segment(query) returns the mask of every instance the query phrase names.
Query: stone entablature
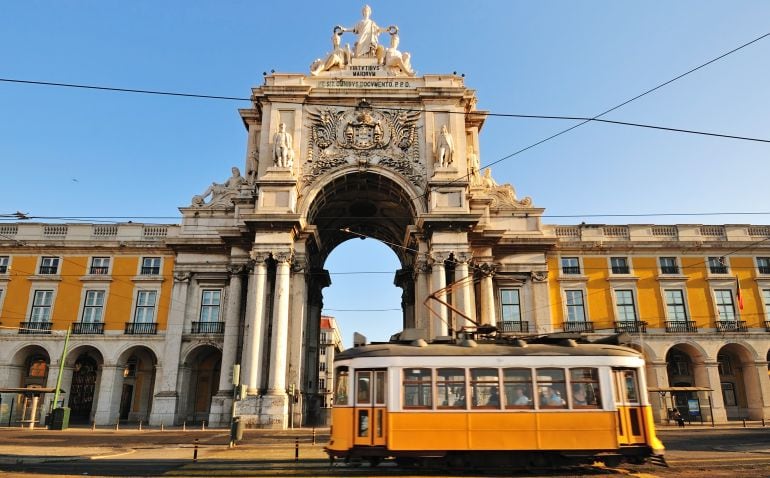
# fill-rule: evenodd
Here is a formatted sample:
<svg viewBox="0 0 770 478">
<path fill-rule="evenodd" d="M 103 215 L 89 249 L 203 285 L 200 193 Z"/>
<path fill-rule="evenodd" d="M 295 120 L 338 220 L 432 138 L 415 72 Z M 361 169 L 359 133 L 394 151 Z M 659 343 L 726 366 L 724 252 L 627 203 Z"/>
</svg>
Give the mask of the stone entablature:
<svg viewBox="0 0 770 478">
<path fill-rule="evenodd" d="M 0 236 L 0 241 L 10 239 L 18 241 L 45 241 L 49 242 L 52 240 L 68 242 L 85 241 L 103 241 L 134 242 L 141 241 L 156 242 L 179 236 L 180 226 L 173 224 L 160 224 L 124 223 L 104 225 L 100 224 L 56 224 L 62 226 L 56 230 L 64 232 L 53 236 L 50 228 L 51 224 L 37 223 L 19 223 L 12 229 L 16 232 L 8 238 Z"/>
</svg>

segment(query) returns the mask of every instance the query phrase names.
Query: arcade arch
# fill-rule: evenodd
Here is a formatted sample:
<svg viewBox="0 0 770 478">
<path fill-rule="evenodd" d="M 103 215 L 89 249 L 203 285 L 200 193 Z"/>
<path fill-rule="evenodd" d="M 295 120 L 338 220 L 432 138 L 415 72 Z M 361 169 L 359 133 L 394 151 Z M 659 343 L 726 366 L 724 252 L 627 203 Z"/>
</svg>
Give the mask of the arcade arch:
<svg viewBox="0 0 770 478">
<path fill-rule="evenodd" d="M 222 357 L 222 352 L 218 347 L 208 344 L 203 344 L 192 349 L 187 355 L 180 367 L 181 385 L 180 389 L 184 391 L 180 398 L 181 418 L 188 423 L 197 423 L 205 420 L 210 421 L 212 399 L 217 392 L 220 378 Z"/>
<path fill-rule="evenodd" d="M 70 409 L 70 423 L 88 423 L 92 421 L 96 411 L 94 407 L 98 402 L 98 392 L 101 381 L 104 363 L 103 354 L 93 346 L 84 345 L 74 348 L 69 352 L 65 361 L 65 374 L 62 384 L 62 388 L 68 391 L 67 405 Z"/>
<path fill-rule="evenodd" d="M 147 422 L 151 410 L 157 360 L 154 352 L 146 346 L 133 346 L 124 351 L 117 360 L 117 366 L 121 382 L 120 389 L 120 401 L 118 405 L 118 415 L 120 420 L 129 422 L 142 421 Z"/>
</svg>

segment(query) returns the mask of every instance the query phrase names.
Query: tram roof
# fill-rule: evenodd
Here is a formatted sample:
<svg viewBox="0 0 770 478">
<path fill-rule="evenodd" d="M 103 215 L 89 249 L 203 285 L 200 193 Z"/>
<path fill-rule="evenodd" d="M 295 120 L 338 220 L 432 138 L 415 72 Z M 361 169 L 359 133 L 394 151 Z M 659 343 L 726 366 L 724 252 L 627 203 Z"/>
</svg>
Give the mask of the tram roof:
<svg viewBox="0 0 770 478">
<path fill-rule="evenodd" d="M 641 353 L 633 349 L 621 346 L 605 344 L 588 344 L 580 343 L 569 345 L 547 344 L 529 344 L 525 346 L 501 343 L 475 343 L 471 346 L 460 343 L 431 343 L 420 346 L 412 344 L 392 343 L 366 345 L 347 349 L 336 355 L 336 359 L 349 359 L 367 357 L 381 357 L 414 356 L 422 357 L 437 356 L 601 356 L 615 356 L 638 357 Z"/>
</svg>

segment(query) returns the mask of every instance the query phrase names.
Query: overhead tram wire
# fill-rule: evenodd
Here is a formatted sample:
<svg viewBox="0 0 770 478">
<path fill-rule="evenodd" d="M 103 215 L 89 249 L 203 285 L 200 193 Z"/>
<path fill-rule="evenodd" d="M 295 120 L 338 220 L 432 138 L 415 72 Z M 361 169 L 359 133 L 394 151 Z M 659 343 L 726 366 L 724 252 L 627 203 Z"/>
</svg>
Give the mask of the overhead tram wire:
<svg viewBox="0 0 770 478">
<path fill-rule="evenodd" d="M 767 37 L 770 36 L 770 31 L 704 63 L 650 89 L 596 115 L 590 119 L 583 120 L 579 123 L 518 150 L 479 168 L 482 170 L 509 159 L 548 141 L 584 125 L 589 122 L 598 120 L 601 117 L 657 90 L 705 67 L 742 49 Z M 448 184 L 468 178 L 470 173 L 450 181 Z M 411 199 L 413 200 L 421 197 L 425 197 L 431 190 L 429 187 L 424 193 Z"/>
</svg>

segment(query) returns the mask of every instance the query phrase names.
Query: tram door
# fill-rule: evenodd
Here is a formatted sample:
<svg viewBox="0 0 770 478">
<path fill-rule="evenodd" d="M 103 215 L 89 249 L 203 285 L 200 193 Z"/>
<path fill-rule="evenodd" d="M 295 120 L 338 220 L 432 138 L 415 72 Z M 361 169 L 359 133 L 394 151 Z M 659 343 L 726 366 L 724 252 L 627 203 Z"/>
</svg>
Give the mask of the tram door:
<svg viewBox="0 0 770 478">
<path fill-rule="evenodd" d="M 373 446 L 385 446 L 386 392 L 386 369 L 373 369 L 371 370 L 356 370 L 355 374 L 354 435 L 354 445 Z"/>
<path fill-rule="evenodd" d="M 617 412 L 618 439 L 620 445 L 629 445 L 645 442 L 643 422 L 643 410 L 640 399 L 640 394 L 639 383 L 636 369 L 613 369 L 614 388 L 614 396 Z"/>
</svg>

